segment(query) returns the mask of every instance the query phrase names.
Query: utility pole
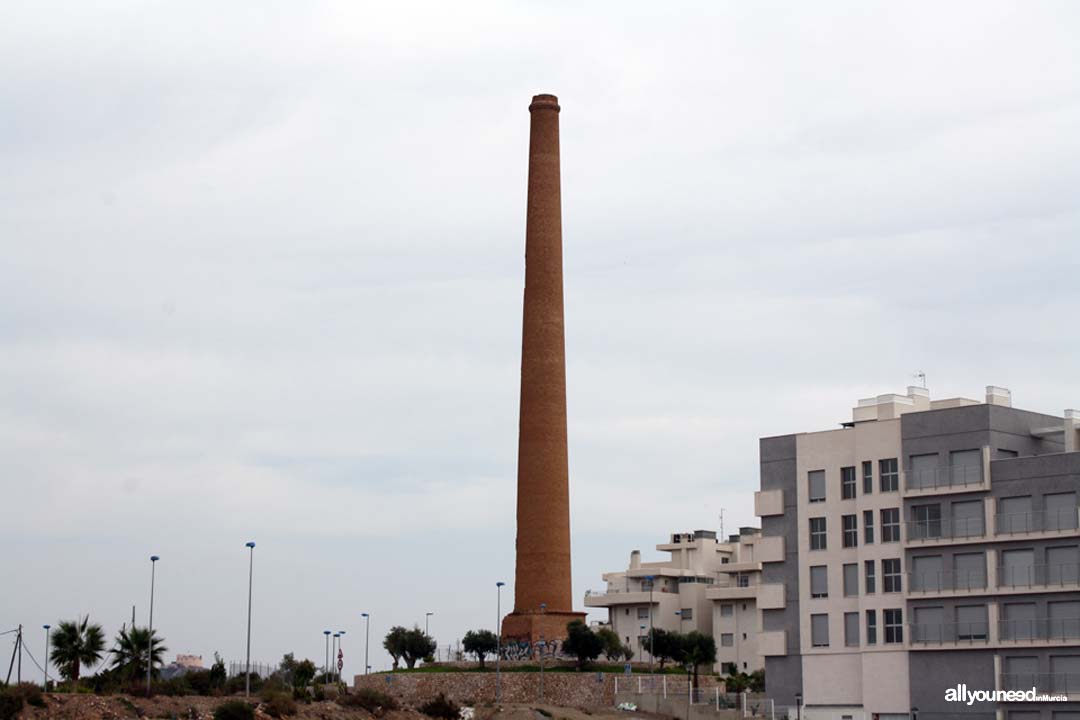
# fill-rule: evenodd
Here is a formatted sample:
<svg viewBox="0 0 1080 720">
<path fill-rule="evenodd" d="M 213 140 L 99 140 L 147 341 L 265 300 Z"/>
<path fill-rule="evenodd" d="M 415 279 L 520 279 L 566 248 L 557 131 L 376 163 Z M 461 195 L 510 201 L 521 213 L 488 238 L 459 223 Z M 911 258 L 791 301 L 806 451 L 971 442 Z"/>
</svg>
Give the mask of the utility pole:
<svg viewBox="0 0 1080 720">
<path fill-rule="evenodd" d="M 8 631 L 1 634 L 9 634 L 12 632 L 16 632 L 16 638 L 12 656 L 4 685 L 10 684 L 10 678 L 17 659 L 18 663 L 18 669 L 17 682 L 21 682 L 22 630 L 21 623 L 15 631 Z"/>
</svg>

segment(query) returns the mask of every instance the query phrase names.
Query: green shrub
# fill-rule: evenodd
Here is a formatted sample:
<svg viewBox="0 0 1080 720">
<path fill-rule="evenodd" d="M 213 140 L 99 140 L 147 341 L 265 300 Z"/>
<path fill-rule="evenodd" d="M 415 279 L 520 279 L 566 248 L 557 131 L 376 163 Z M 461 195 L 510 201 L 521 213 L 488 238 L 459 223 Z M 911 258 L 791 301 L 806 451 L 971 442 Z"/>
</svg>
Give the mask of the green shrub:
<svg viewBox="0 0 1080 720">
<path fill-rule="evenodd" d="M 264 695 L 264 701 L 263 710 L 272 717 L 277 718 L 282 718 L 296 714 L 298 709 L 296 703 L 291 694 L 284 691 L 276 691 Z"/>
<path fill-rule="evenodd" d="M 444 694 L 440 693 L 437 697 L 424 704 L 419 708 L 420 712 L 430 717 L 442 720 L 458 720 L 460 716 L 460 708 L 454 701 L 447 698 Z"/>
<path fill-rule="evenodd" d="M 0 720 L 14 720 L 21 711 L 24 705 L 23 697 L 5 690 L 0 692 Z"/>
<path fill-rule="evenodd" d="M 244 674 L 238 674 L 228 679 L 224 687 L 226 694 L 232 694 L 243 693 L 245 690 L 245 679 Z M 257 692 L 262 688 L 263 680 L 255 673 L 251 673 L 250 686 L 251 691 Z"/>
<path fill-rule="evenodd" d="M 40 687 L 33 683 L 28 682 L 24 682 L 19 684 L 9 686 L 2 691 L 3 695 L 15 697 L 19 698 L 21 702 L 38 708 L 45 708 L 46 704 Z"/>
<path fill-rule="evenodd" d="M 311 703 L 312 699 L 312 693 L 307 687 L 297 687 L 293 689 L 292 694 L 295 701 L 306 703 Z"/>
<path fill-rule="evenodd" d="M 214 720 L 254 720 L 254 708 L 245 702 L 238 700 L 231 700 L 223 703 L 216 708 L 214 712 Z"/>
<path fill-rule="evenodd" d="M 168 696 L 183 696 L 193 694 L 193 690 L 185 674 L 155 683 L 153 687 L 153 693 Z"/>
<path fill-rule="evenodd" d="M 399 710 L 399 704 L 394 697 L 380 691 L 370 688 L 360 688 L 353 694 L 341 694 L 336 698 L 336 702 L 343 707 L 361 708 L 369 712 L 374 713 L 384 710 Z"/>
</svg>

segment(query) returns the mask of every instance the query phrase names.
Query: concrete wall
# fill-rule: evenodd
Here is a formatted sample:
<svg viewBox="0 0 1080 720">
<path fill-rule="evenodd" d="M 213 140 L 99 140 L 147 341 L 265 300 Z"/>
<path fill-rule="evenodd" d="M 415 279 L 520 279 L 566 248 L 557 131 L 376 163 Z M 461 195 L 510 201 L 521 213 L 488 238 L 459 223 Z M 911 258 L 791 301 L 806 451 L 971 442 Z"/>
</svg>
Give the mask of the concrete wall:
<svg viewBox="0 0 1080 720">
<path fill-rule="evenodd" d="M 760 439 L 760 490 L 781 490 L 783 494 L 784 515 L 762 517 L 762 537 L 780 536 L 785 538 L 785 561 L 781 563 L 763 563 L 761 580 L 766 583 L 783 583 L 785 590 L 785 608 L 781 610 L 762 610 L 762 631 L 786 631 L 787 655 L 766 657 L 764 661 L 769 695 L 779 704 L 794 705 L 796 693 L 802 693 L 802 669 L 800 656 L 798 547 L 799 515 L 796 470 L 796 435 Z"/>
</svg>

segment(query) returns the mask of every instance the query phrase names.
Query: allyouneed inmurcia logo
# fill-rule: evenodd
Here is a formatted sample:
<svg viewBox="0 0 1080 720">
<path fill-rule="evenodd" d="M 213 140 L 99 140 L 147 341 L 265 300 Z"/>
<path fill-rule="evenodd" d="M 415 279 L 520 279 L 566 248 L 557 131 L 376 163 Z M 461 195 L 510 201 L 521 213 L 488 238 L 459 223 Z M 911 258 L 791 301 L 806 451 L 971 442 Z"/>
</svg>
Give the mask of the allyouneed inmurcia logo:
<svg viewBox="0 0 1080 720">
<path fill-rule="evenodd" d="M 1062 694 L 1056 695 L 1041 693 L 1033 687 L 1029 690 L 972 690 L 965 684 L 961 684 L 953 688 L 948 688 L 945 692 L 945 701 L 950 702 L 963 703 L 970 706 L 977 702 L 1046 702 L 1067 701 L 1067 695 Z"/>
</svg>

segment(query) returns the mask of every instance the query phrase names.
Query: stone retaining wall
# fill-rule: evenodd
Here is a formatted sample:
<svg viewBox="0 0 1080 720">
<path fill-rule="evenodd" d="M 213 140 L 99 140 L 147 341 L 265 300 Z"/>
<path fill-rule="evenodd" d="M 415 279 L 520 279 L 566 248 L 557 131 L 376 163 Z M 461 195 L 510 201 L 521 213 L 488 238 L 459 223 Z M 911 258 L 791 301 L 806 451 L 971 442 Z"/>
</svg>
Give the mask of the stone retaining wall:
<svg viewBox="0 0 1080 720">
<path fill-rule="evenodd" d="M 640 676 L 628 676 L 612 673 L 585 672 L 551 672 L 543 674 L 543 695 L 541 695 L 541 675 L 537 672 L 509 672 L 501 674 L 501 696 L 503 702 L 518 703 L 544 702 L 550 704 L 571 707 L 614 706 L 617 682 L 620 692 L 629 687 L 636 688 Z M 495 701 L 496 687 L 496 672 L 440 672 L 436 673 L 386 673 L 354 676 L 354 688 L 368 687 L 391 694 L 406 706 L 418 706 L 441 693 L 461 704 L 475 704 Z M 669 692 L 674 694 L 687 692 L 685 676 L 667 676 Z M 715 677 L 702 675 L 699 679 L 699 686 L 710 691 L 717 686 L 723 687 L 723 682 Z M 659 675 L 655 680 L 659 684 L 664 682 Z M 646 683 L 649 678 L 645 677 L 640 680 Z"/>
</svg>

